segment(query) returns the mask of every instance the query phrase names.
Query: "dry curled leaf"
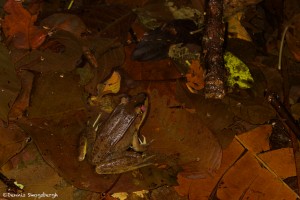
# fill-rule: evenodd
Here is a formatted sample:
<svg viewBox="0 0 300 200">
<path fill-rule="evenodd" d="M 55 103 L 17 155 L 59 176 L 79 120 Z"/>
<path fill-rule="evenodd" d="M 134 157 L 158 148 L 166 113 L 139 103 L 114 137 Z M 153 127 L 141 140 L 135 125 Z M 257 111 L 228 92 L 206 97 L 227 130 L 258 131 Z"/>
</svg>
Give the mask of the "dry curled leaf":
<svg viewBox="0 0 300 200">
<path fill-rule="evenodd" d="M 21 2 L 13 0 L 9 0 L 4 4 L 4 9 L 6 13 L 2 24 L 4 33 L 7 38 L 12 41 L 13 45 L 17 48 L 22 49 L 35 49 L 39 47 L 44 41 L 47 35 L 46 31 L 34 25 L 37 19 L 37 15 L 31 15 L 29 11 L 24 8 Z"/>
<path fill-rule="evenodd" d="M 286 34 L 286 39 L 289 49 L 294 57 L 297 61 L 300 61 L 300 20 L 300 14 L 296 15 L 291 19 L 291 20 L 290 24 L 288 28 L 289 28 Z"/>
<path fill-rule="evenodd" d="M 190 92 L 194 93 L 198 93 L 198 91 L 202 89 L 204 86 L 204 71 L 200 64 L 199 60 L 193 60 L 191 64 L 188 72 L 186 75 L 187 81 L 186 85 L 188 88 Z"/>
</svg>

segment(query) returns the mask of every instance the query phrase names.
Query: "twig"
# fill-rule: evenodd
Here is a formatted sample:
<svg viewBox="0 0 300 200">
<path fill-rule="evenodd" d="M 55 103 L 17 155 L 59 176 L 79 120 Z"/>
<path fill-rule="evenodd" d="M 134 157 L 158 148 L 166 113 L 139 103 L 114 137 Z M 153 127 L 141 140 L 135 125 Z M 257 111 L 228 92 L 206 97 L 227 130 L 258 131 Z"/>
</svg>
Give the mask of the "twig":
<svg viewBox="0 0 300 200">
<path fill-rule="evenodd" d="M 202 40 L 203 46 L 204 60 L 204 64 L 207 71 L 205 81 L 205 98 L 222 99 L 225 95 L 225 84 L 226 70 L 224 64 L 223 52 L 224 36 L 223 11 L 223 0 L 208 0 L 206 8 L 206 18 L 205 25 L 206 25 L 203 38 Z"/>
<path fill-rule="evenodd" d="M 279 98 L 277 94 L 273 92 L 266 92 L 265 97 L 267 100 L 272 106 L 275 109 L 279 116 L 287 126 L 291 129 L 298 139 L 299 141 L 300 139 L 300 129 L 297 124 L 296 124 L 294 119 L 290 112 L 288 111 L 281 101 L 279 101 Z"/>
<path fill-rule="evenodd" d="M 292 142 L 293 149 L 295 162 L 297 179 L 298 189 L 299 192 L 300 190 L 300 150 L 298 141 L 300 138 L 300 129 L 298 125 L 296 124 L 294 119 L 290 113 L 287 109 L 283 104 L 283 103 L 279 101 L 278 95 L 276 93 L 266 92 L 266 97 L 268 101 L 273 107 L 276 111 L 278 115 L 280 120 L 289 134 L 290 138 Z"/>
<path fill-rule="evenodd" d="M 17 183 L 15 179 L 10 179 L 5 176 L 5 175 L 0 172 L 0 179 L 7 187 L 7 192 L 15 193 L 16 194 L 23 193 L 24 191 Z"/>
<path fill-rule="evenodd" d="M 284 30 L 281 38 L 280 49 L 279 53 L 278 66 L 278 70 L 281 70 L 282 61 L 282 57 L 284 42 L 286 33 L 290 26 L 288 25 L 287 25 Z"/>
</svg>

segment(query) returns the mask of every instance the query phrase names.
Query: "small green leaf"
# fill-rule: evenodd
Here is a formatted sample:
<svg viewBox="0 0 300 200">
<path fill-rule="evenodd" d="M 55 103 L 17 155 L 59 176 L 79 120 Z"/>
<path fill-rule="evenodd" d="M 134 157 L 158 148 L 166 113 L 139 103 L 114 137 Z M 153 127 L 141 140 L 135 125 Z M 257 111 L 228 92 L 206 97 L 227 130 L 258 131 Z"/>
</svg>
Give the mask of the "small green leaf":
<svg viewBox="0 0 300 200">
<path fill-rule="evenodd" d="M 230 52 L 226 52 L 224 56 L 225 66 L 225 67 L 229 73 L 229 76 L 227 81 L 227 85 L 230 87 L 237 85 L 242 89 L 250 88 L 254 80 L 246 64 L 244 63 L 238 58 L 231 53 Z"/>
</svg>

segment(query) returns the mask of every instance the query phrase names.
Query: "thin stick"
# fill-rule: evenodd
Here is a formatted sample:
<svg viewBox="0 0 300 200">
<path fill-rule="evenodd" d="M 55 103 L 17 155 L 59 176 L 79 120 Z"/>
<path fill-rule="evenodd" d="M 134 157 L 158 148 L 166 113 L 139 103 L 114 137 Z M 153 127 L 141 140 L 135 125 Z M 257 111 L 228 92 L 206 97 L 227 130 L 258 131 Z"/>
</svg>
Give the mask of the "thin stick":
<svg viewBox="0 0 300 200">
<path fill-rule="evenodd" d="M 284 42 L 286 33 L 290 26 L 288 25 L 287 25 L 284 30 L 282 36 L 280 46 L 279 56 L 278 65 L 278 70 L 281 70 L 282 61 L 282 57 Z"/>
</svg>

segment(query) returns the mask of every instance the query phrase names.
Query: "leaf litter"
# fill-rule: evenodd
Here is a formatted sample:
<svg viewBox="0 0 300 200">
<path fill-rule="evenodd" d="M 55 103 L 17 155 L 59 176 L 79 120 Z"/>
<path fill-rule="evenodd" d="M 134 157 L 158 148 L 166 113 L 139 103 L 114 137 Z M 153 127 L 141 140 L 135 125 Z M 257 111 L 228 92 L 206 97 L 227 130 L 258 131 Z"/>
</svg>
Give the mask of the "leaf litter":
<svg viewBox="0 0 300 200">
<path fill-rule="evenodd" d="M 63 14 L 54 14 L 45 21 L 39 18 L 40 4 L 30 4 L 26 10 L 20 2 L 8 0 L 4 7 L 6 14 L 2 25 L 8 51 L 3 44 L 0 49 L 2 62 L 0 87 L 4 90 L 1 100 L 1 134 L 6 138 L 2 146 L 8 154 L 0 154 L 2 165 L 8 161 L 13 163 L 13 169 L 4 170 L 8 175 L 19 178 L 29 187 L 36 180 L 28 178 L 31 171 L 23 172 L 15 169 L 23 165 L 35 168 L 41 164 L 41 159 L 29 159 L 33 163 L 28 163 L 25 158 L 19 158 L 27 151 L 32 151 L 27 147 L 21 154 L 9 159 L 25 148 L 29 134 L 43 158 L 55 171 L 43 164 L 42 170 L 38 172 L 41 176 L 50 172 L 55 178 L 45 184 L 51 187 L 32 188 L 32 191 L 54 191 L 52 186 L 66 188 L 68 192 L 59 195 L 75 199 L 85 199 L 89 197 L 103 195 L 99 193 L 128 192 L 140 190 L 150 190 L 146 197 L 155 197 L 168 192 L 172 194 L 176 191 L 183 198 L 196 199 L 221 198 L 258 198 L 262 195 L 272 198 L 281 197 L 292 199 L 298 196 L 282 180 L 296 175 L 290 148 L 271 150 L 267 145 L 271 127 L 260 125 L 275 117 L 275 112 L 264 102 L 263 91 L 267 88 L 277 89 L 282 94 L 278 81 L 278 72 L 259 62 L 264 62 L 266 58 L 257 56 L 258 60 L 242 59 L 246 57 L 241 49 L 229 50 L 247 65 L 254 80 L 251 88 L 243 90 L 235 86 L 222 101 L 204 100 L 202 88 L 204 73 L 198 64 L 192 63 L 192 67 L 183 71 L 170 60 L 141 62 L 131 61 L 131 54 L 135 44 L 127 45 L 129 27 L 144 26 L 135 21 L 137 15 L 123 5 L 134 7 L 134 2 L 121 1 L 121 5 L 108 6 L 104 3 L 93 7 L 82 4 L 84 10 L 74 10 L 75 15 Z M 99 175 L 94 172 L 94 168 L 86 161 L 79 163 L 77 160 L 79 135 L 86 125 L 88 120 L 96 116 L 99 108 L 88 104 L 90 96 L 98 94 L 97 85 L 104 82 L 115 70 L 119 70 L 121 78 L 121 92 L 112 98 L 119 99 L 120 93 L 125 92 L 132 95 L 146 91 L 150 99 L 150 112 L 141 130 L 141 135 L 145 135 L 148 141 L 152 141 L 147 152 L 155 154 L 154 165 L 120 175 Z M 233 2 L 225 2 L 226 16 L 233 16 L 238 12 L 246 10 L 249 5 L 257 5 L 258 1 Z M 297 61 L 297 24 L 293 21 L 293 25 L 287 34 L 287 45 Z M 185 85 L 195 88 L 197 94 L 193 94 Z M 228 45 L 231 49 L 235 39 L 228 39 Z M 192 1 L 193 5 L 198 5 L 201 11 L 202 2 Z M 21 18 L 25 18 L 23 26 L 17 27 Z M 166 191 L 165 185 L 170 186 L 179 185 L 170 190 Z M 234 29 L 237 34 L 244 34 L 245 30 Z M 51 28 L 46 31 L 39 25 L 40 19 L 42 25 Z M 69 183 L 64 184 L 62 179 L 57 177 L 56 172 Z M 71 184 L 80 189 L 75 191 L 67 184 Z M 163 11 L 156 10 L 152 17 Z M 84 55 L 87 49 L 90 57 Z M 21 164 L 17 159 L 25 159 Z M 265 190 L 261 183 L 268 186 Z M 95 65 L 88 59 L 94 59 Z M 261 191 L 255 194 L 251 191 Z M 143 2 L 136 3 L 143 6 Z M 177 195 L 173 198 L 182 198 Z M 97 193 L 89 193 L 85 190 Z M 12 57 L 8 54 L 10 50 Z"/>
</svg>

